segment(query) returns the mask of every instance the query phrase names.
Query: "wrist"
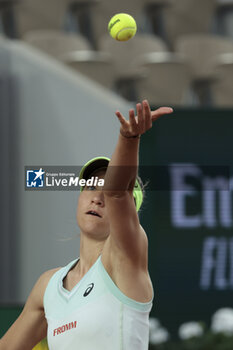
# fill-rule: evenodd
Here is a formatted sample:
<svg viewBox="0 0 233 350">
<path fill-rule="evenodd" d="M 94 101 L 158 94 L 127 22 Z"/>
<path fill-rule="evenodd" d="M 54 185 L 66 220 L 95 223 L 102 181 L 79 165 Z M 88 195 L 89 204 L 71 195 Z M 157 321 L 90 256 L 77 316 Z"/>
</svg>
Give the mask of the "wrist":
<svg viewBox="0 0 233 350">
<path fill-rule="evenodd" d="M 140 139 L 140 136 L 142 135 L 138 134 L 133 136 L 127 136 L 123 134 L 122 133 L 120 130 L 120 134 L 123 138 L 128 139 Z"/>
</svg>

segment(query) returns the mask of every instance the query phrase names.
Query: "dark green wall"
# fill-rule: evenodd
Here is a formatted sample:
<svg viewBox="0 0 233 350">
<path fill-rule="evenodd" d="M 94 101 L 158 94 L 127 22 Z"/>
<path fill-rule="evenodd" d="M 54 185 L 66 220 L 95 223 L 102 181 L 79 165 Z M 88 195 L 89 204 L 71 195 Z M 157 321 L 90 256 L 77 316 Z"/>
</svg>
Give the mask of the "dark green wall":
<svg viewBox="0 0 233 350">
<path fill-rule="evenodd" d="M 203 320 L 208 323 L 213 313 L 220 307 L 233 307 L 233 226 L 232 193 L 229 189 L 229 178 L 232 174 L 233 156 L 233 111 L 227 110 L 176 110 L 172 115 L 164 116 L 154 123 L 153 128 L 141 138 L 140 161 L 140 174 L 144 181 L 149 180 L 147 195 L 141 214 L 141 222 L 149 237 L 149 266 L 155 292 L 155 297 L 152 315 L 159 318 L 162 323 L 173 335 L 177 335 L 177 329 L 182 322 Z M 175 176 L 172 172 L 172 163 L 177 169 L 192 164 L 191 173 L 185 177 L 185 182 L 175 189 L 180 191 L 171 191 Z M 206 184 L 217 179 L 221 178 L 228 188 L 220 187 L 223 191 L 207 189 Z M 184 205 L 183 209 L 179 208 L 178 201 L 179 193 L 187 189 L 187 185 L 193 191 L 189 194 L 185 194 L 182 201 Z M 182 213 L 186 218 L 181 218 Z"/>
</svg>

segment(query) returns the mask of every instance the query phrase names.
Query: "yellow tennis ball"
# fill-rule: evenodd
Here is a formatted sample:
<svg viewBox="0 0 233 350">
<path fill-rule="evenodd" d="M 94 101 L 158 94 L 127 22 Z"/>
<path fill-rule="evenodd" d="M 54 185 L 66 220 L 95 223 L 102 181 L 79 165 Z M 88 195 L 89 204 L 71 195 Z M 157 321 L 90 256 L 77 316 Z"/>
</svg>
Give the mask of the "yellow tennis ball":
<svg viewBox="0 0 233 350">
<path fill-rule="evenodd" d="M 135 35 L 137 30 L 137 26 L 135 21 L 133 17 L 131 15 L 124 13 L 120 13 L 115 15 L 114 15 L 109 22 L 108 26 L 108 30 L 111 36 L 115 39 L 119 41 L 126 41 L 130 39 Z"/>
</svg>

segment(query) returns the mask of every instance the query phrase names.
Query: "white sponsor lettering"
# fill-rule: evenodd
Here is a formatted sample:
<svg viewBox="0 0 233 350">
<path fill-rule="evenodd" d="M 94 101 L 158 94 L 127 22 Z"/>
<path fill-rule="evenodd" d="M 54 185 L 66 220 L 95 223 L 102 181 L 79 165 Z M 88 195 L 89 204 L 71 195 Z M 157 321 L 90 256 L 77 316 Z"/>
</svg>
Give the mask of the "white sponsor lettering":
<svg viewBox="0 0 233 350">
<path fill-rule="evenodd" d="M 171 184 L 171 219 L 172 223 L 175 227 L 190 228 L 197 228 L 201 226 L 212 228 L 217 226 L 228 227 L 232 227 L 233 225 L 232 198 L 233 178 L 229 180 L 221 176 L 216 177 L 214 179 L 204 175 L 199 167 L 195 165 L 182 166 L 178 164 L 170 166 Z M 200 197 L 201 203 L 201 211 L 199 208 L 199 212 L 188 215 L 187 212 L 187 201 L 191 199 L 197 199 Z M 187 183 L 186 180 L 187 176 L 191 177 L 195 180 L 197 180 L 201 183 L 202 191 L 198 191 L 193 185 Z"/>
<path fill-rule="evenodd" d="M 219 237 L 207 237 L 204 241 L 203 246 L 201 266 L 200 287 L 201 289 L 206 290 L 212 288 L 220 290 L 233 289 L 233 238 Z"/>
</svg>

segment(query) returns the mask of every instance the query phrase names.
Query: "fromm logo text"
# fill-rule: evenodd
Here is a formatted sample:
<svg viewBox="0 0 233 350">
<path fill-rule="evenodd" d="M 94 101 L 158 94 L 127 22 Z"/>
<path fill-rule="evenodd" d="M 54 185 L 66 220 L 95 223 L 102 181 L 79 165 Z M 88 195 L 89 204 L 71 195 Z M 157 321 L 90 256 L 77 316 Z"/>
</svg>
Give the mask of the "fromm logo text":
<svg viewBox="0 0 233 350">
<path fill-rule="evenodd" d="M 54 336 L 55 336 L 65 332 L 74 328 L 76 328 L 77 324 L 77 321 L 73 321 L 75 322 L 71 322 L 55 329 L 54 328 L 53 335 Z"/>
</svg>

